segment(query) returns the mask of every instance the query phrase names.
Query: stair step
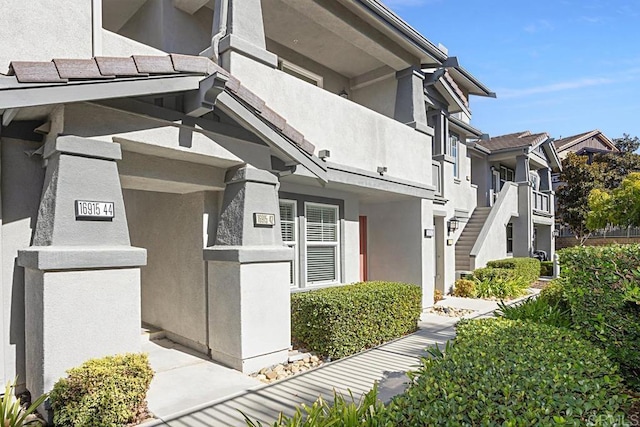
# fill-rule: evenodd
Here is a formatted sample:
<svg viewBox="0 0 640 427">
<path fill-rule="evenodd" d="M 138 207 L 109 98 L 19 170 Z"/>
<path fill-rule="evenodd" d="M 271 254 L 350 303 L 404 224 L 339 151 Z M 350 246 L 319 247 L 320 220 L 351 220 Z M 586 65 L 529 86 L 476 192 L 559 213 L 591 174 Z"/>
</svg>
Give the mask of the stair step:
<svg viewBox="0 0 640 427">
<path fill-rule="evenodd" d="M 142 341 L 145 342 L 163 339 L 166 335 L 165 331 L 155 327 L 148 325 L 142 325 L 141 331 Z"/>
</svg>

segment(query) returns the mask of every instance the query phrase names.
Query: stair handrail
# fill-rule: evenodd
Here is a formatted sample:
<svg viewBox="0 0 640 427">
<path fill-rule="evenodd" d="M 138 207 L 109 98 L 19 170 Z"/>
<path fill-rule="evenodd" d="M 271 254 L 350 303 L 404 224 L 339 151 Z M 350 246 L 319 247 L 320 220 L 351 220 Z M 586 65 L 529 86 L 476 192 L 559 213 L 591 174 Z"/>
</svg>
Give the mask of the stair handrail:
<svg viewBox="0 0 640 427">
<path fill-rule="evenodd" d="M 515 211 L 510 211 L 509 217 L 518 216 L 518 184 L 516 183 L 506 181 L 503 186 L 483 225 L 470 252 L 470 257 L 477 257 L 481 250 L 492 228 L 497 220 L 508 200 L 509 196 L 515 197 Z"/>
</svg>

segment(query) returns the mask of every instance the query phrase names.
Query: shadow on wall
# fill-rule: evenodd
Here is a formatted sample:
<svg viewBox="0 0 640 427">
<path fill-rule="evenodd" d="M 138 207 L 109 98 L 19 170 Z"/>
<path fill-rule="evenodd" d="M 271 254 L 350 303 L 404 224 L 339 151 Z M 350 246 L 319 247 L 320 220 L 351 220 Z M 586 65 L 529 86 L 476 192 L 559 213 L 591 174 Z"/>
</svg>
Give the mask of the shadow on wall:
<svg viewBox="0 0 640 427">
<path fill-rule="evenodd" d="M 30 156 L 31 153 L 42 145 L 41 136 L 33 133 L 33 129 L 39 125 L 32 122 L 16 122 L 2 130 L 1 161 L 2 199 L 2 297 L 4 301 L 10 301 L 10 307 L 4 307 L 8 312 L 9 325 L 4 325 L 5 334 L 8 338 L 8 342 L 3 343 L 5 355 L 5 379 L 18 375 L 20 383 L 25 381 L 25 319 L 24 308 L 25 275 L 24 268 L 17 266 L 17 250 L 31 246 L 35 228 L 45 173 L 40 156 Z M 22 139 L 13 138 L 23 135 Z"/>
</svg>

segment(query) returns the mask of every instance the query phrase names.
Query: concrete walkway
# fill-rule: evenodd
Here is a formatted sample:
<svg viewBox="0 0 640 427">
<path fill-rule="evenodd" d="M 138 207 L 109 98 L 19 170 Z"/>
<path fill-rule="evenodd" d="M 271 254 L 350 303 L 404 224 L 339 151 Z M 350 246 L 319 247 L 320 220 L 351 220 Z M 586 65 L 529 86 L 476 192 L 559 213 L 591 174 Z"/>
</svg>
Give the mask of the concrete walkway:
<svg viewBox="0 0 640 427">
<path fill-rule="evenodd" d="M 150 353 L 151 362 L 157 372 L 148 397 L 149 407 L 158 419 L 145 423 L 146 427 L 153 426 L 191 427 L 246 426 L 241 411 L 251 419 L 260 421 L 265 427 L 273 423 L 281 411 L 290 416 L 301 403 L 312 404 L 320 395 L 331 401 L 334 390 L 347 395 L 349 389 L 356 399 L 371 389 L 375 381 L 379 383 L 379 399 L 386 401 L 405 390 L 407 379 L 405 373 L 416 368 L 420 357 L 426 355 L 426 348 L 435 344 L 442 344 L 455 337 L 454 325 L 459 319 L 424 313 L 417 332 L 361 353 L 330 363 L 311 371 L 268 385 L 259 383 L 255 385 L 256 380 L 210 362 L 202 366 L 194 361 L 190 372 L 187 366 L 161 371 L 154 365 L 154 352 Z M 490 316 L 497 307 L 497 302 L 448 297 L 437 305 L 477 310 L 465 318 Z M 184 378 L 183 384 L 176 389 L 169 385 L 179 378 L 180 370 L 192 374 Z M 193 404 L 208 398 L 203 404 Z"/>
</svg>

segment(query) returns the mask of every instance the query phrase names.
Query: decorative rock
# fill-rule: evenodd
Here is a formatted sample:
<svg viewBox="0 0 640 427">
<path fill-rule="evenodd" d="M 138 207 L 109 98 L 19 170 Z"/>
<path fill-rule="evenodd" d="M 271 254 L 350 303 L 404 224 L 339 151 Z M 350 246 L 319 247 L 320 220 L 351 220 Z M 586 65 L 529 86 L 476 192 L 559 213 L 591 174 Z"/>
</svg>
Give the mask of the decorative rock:
<svg viewBox="0 0 640 427">
<path fill-rule="evenodd" d="M 438 315 L 448 317 L 462 317 L 468 314 L 474 313 L 476 310 L 465 309 L 446 306 L 437 305 L 430 308 L 428 312 Z"/>
<path fill-rule="evenodd" d="M 289 363 L 280 364 L 269 367 L 262 368 L 257 372 L 250 375 L 263 383 L 270 383 L 284 379 L 313 369 L 322 365 L 331 359 L 324 360 L 316 355 L 298 350 L 291 350 L 289 356 Z"/>
</svg>

